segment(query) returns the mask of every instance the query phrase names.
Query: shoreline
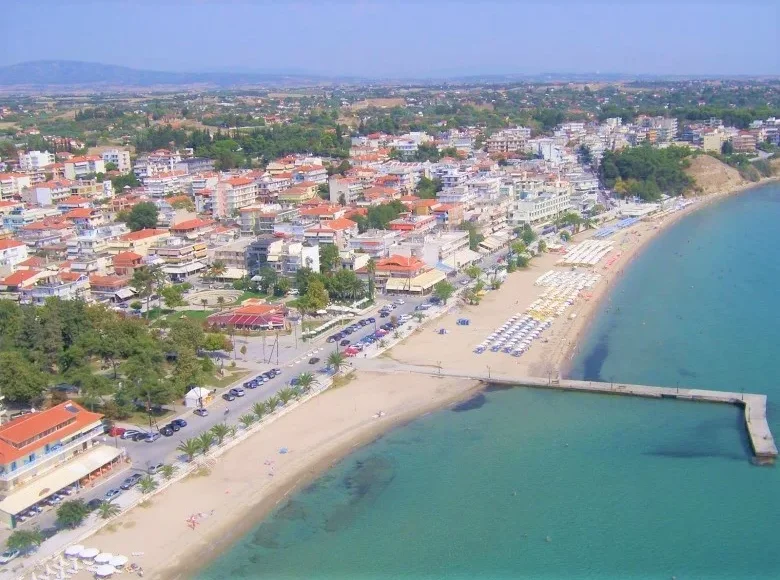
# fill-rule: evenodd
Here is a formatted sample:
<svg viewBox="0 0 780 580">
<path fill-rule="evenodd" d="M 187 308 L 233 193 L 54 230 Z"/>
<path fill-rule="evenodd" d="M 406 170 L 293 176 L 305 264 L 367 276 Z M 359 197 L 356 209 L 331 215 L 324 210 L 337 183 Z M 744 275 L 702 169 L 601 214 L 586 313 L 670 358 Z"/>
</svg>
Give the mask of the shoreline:
<svg viewBox="0 0 780 580">
<path fill-rule="evenodd" d="M 98 532 L 87 541 L 105 551 L 126 553 L 146 549 L 146 553 L 138 559 L 149 578 L 190 578 L 211 564 L 285 501 L 356 450 L 372 443 L 393 430 L 437 410 L 445 409 L 486 389 L 485 383 L 441 377 L 417 377 L 404 386 L 392 375 L 361 370 L 352 382 L 325 392 L 255 433 L 246 441 L 222 455 L 206 477 L 191 476 L 151 499 L 148 506 L 139 506 L 116 519 L 110 529 Z M 554 366 L 560 376 L 567 376 L 584 334 L 627 267 L 659 233 L 695 211 L 730 196 L 779 180 L 772 178 L 700 197 L 691 206 L 660 219 L 648 219 L 618 234 L 626 246 L 614 248 L 622 253 L 607 271 L 600 265 L 592 270 L 602 275 L 589 300 L 579 299 L 567 313 L 552 324 L 547 344 L 539 341 L 520 359 L 487 352 L 481 360 L 471 353 L 472 344 L 506 318 L 510 312 L 528 305 L 542 290 L 532 282 L 547 269 L 569 269 L 555 265 L 561 255 L 545 254 L 535 259 L 530 268 L 511 274 L 502 290 L 490 292 L 480 306 L 458 305 L 434 323 L 419 328 L 382 356 L 394 361 L 450 366 L 483 364 L 500 372 L 547 376 L 546 369 Z M 438 336 L 433 327 L 455 328 L 455 319 L 467 313 L 474 315 L 469 330 L 453 330 L 446 337 Z M 210 511 L 211 515 L 192 531 L 183 524 L 188 513 Z M 595 229 L 576 235 L 577 243 L 591 237 Z M 293 453 L 278 456 L 278 448 L 289 445 Z M 386 418 L 370 418 L 379 410 L 386 411 Z M 273 456 L 272 474 L 263 466 Z M 90 577 L 82 571 L 73 580 Z M 316 429 L 308 429 L 316 421 Z"/>
<path fill-rule="evenodd" d="M 752 189 L 780 181 L 780 177 L 768 177 L 758 182 L 745 184 L 730 190 L 699 196 L 693 204 L 658 221 L 651 218 L 645 223 L 656 225 L 636 245 L 614 262 L 611 276 L 605 276 L 603 283 L 597 285 L 590 300 L 579 305 L 565 346 L 558 359 L 553 362 L 558 369 L 558 378 L 569 378 L 575 356 L 578 352 L 580 343 L 599 312 L 604 301 L 608 300 L 618 281 L 622 279 L 625 271 L 649 246 L 656 237 L 686 217 L 727 198 L 747 192 Z"/>
</svg>

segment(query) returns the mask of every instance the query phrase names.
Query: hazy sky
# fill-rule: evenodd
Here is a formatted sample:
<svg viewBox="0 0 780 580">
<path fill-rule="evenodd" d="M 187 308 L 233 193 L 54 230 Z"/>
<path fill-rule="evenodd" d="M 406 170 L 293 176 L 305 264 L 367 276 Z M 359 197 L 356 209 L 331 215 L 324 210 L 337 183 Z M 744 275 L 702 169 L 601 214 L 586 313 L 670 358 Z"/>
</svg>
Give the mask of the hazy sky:
<svg viewBox="0 0 780 580">
<path fill-rule="evenodd" d="M 590 2 L 586 0 L 486 1 L 332 1 L 286 2 L 282 0 L 133 0 L 129 1 L 41 0 L 3 0 L 3 32 L 0 36 L 0 64 L 46 59 L 84 60 L 166 71 L 286 71 L 369 76 L 418 76 L 451 74 L 569 72 L 607 72 L 669 74 L 780 74 L 780 0 L 746 0 L 735 2 L 676 0 Z"/>
</svg>

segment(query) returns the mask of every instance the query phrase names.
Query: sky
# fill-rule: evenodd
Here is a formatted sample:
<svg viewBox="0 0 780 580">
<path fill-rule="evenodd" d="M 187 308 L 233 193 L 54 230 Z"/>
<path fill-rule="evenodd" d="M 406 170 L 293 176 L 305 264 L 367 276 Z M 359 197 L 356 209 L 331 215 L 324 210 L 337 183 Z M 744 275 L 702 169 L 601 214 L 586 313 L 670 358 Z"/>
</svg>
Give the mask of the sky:
<svg viewBox="0 0 780 580">
<path fill-rule="evenodd" d="M 780 75 L 780 0 L 744 0 L 740 3 L 714 0 L 618 0 L 593 2 L 572 0 L 501 1 L 385 0 L 316 0 L 292 2 L 281 0 L 102 0 L 3 0 L 4 31 L 0 38 L 0 65 L 36 60 L 79 60 L 166 71 L 300 72 L 329 75 L 408 78 L 483 74 L 604 73 L 671 75 Z"/>
</svg>

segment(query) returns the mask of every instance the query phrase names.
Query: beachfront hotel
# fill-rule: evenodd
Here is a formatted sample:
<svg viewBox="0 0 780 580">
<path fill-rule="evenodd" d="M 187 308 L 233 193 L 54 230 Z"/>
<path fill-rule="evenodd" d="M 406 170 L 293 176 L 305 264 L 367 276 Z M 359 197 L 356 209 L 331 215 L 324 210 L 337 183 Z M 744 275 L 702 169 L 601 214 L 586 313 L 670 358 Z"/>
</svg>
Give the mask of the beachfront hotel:
<svg viewBox="0 0 780 580">
<path fill-rule="evenodd" d="M 101 444 L 105 431 L 102 414 L 90 412 L 73 402 L 68 401 L 49 409 L 24 415 L 0 425 L 0 521 L 13 529 L 19 521 L 19 516 L 64 490 L 72 491 L 111 470 L 121 461 L 123 450 L 112 446 Z"/>
</svg>

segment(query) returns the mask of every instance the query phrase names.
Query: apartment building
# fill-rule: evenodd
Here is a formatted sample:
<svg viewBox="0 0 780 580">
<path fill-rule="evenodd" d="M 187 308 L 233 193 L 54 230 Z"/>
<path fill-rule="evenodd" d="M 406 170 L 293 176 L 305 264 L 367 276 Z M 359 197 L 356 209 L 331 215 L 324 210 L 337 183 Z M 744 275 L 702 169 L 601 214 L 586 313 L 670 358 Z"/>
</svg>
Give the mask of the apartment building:
<svg viewBox="0 0 780 580">
<path fill-rule="evenodd" d="M 572 207 L 570 194 L 567 190 L 558 192 L 541 192 L 525 194 L 510 206 L 509 222 L 513 226 L 528 224 L 536 224 L 550 221 L 562 214 Z"/>
<path fill-rule="evenodd" d="M 24 202 L 32 205 L 47 206 L 57 205 L 61 201 L 71 196 L 71 188 L 74 182 L 66 180 L 53 180 L 45 182 L 38 183 L 24 189 L 21 197 Z"/>
<path fill-rule="evenodd" d="M 357 223 L 345 218 L 340 218 L 336 219 L 323 221 L 316 225 L 305 230 L 303 239 L 311 245 L 328 244 L 333 244 L 342 249 L 346 248 L 349 240 L 358 234 L 358 227 Z"/>
<path fill-rule="evenodd" d="M 214 216 L 220 218 L 236 216 L 241 209 L 250 206 L 256 202 L 258 197 L 258 188 L 257 184 L 253 179 L 246 177 L 234 177 L 219 182 L 216 187 L 212 209 Z"/>
<path fill-rule="evenodd" d="M 28 413 L 0 426 L 0 493 L 4 497 L 0 503 L 0 520 L 10 528 L 16 528 L 18 516 L 37 504 L 66 488 L 86 487 L 94 480 L 117 469 L 124 452 L 112 445 L 102 445 L 105 429 L 102 415 L 90 412 L 74 402 L 68 401 L 46 410 Z"/>
<path fill-rule="evenodd" d="M 246 267 L 251 275 L 256 275 L 263 267 L 271 267 L 279 274 L 292 277 L 301 268 L 309 268 L 316 272 L 320 271 L 319 252 L 319 245 L 297 242 L 288 242 L 270 235 L 264 235 L 251 242 L 246 250 Z"/>
<path fill-rule="evenodd" d="M 286 222 L 292 222 L 299 214 L 298 208 L 283 208 L 276 205 L 274 206 L 253 206 L 245 207 L 239 210 L 240 228 L 242 235 L 261 234 L 273 234 L 277 225 Z"/>
<path fill-rule="evenodd" d="M 175 164 L 174 169 L 190 175 L 214 171 L 214 160 L 212 159 L 200 157 L 190 157 L 181 160 Z"/>
<path fill-rule="evenodd" d="M 105 173 L 105 164 L 102 158 L 98 156 L 84 156 L 82 157 L 73 157 L 64 162 L 64 176 L 66 179 L 73 180 L 100 173 Z"/>
<path fill-rule="evenodd" d="M 21 196 L 24 189 L 30 187 L 32 183 L 32 179 L 29 175 L 22 173 L 0 173 L 0 200 L 7 200 L 12 198 Z"/>
<path fill-rule="evenodd" d="M 117 253 L 131 251 L 143 256 L 147 255 L 151 247 L 166 238 L 170 236 L 170 232 L 166 229 L 149 228 L 131 232 L 124 233 L 110 243 L 109 253 Z"/>
<path fill-rule="evenodd" d="M 110 149 L 102 152 L 102 158 L 105 164 L 111 163 L 115 165 L 118 171 L 124 174 L 129 173 L 132 169 L 131 160 L 129 151 L 122 149 Z"/>
<path fill-rule="evenodd" d="M 13 270 L 22 262 L 28 259 L 28 252 L 26 244 L 20 241 L 10 238 L 0 239 L 0 270 Z"/>
<path fill-rule="evenodd" d="M 54 165 L 56 161 L 54 153 L 37 151 L 30 151 L 19 156 L 19 164 L 21 171 L 26 172 L 35 173 L 41 171 L 45 171 L 49 166 Z"/>
<path fill-rule="evenodd" d="M 399 255 L 418 258 L 431 268 L 439 268 L 446 272 L 458 269 L 479 259 L 480 255 L 469 250 L 469 233 L 465 231 L 454 231 L 450 232 L 440 232 L 423 235 L 412 236 L 400 242 L 392 248 L 393 253 Z"/>
<path fill-rule="evenodd" d="M 437 220 L 435 215 L 405 215 L 389 222 L 389 228 L 395 231 L 407 233 L 419 233 L 432 230 L 436 226 Z"/>
<path fill-rule="evenodd" d="M 732 141 L 733 151 L 736 153 L 752 153 L 756 151 L 757 141 L 755 135 L 747 131 L 741 131 L 732 137 Z"/>
<path fill-rule="evenodd" d="M 523 150 L 527 141 L 531 136 L 531 132 L 530 128 L 518 127 L 517 128 L 509 129 L 497 132 L 489 137 L 486 142 L 488 153 L 494 154 L 497 153 L 514 153 Z"/>
<path fill-rule="evenodd" d="M 88 272 L 65 272 L 43 271 L 44 276 L 31 286 L 21 288 L 19 296 L 20 303 L 25 304 L 44 305 L 50 298 L 57 298 L 61 300 L 87 300 L 91 299 Z"/>
<path fill-rule="evenodd" d="M 328 183 L 328 178 L 327 169 L 321 165 L 302 165 L 295 167 L 292 171 L 292 180 L 294 184 L 299 184 L 303 182 L 312 182 L 316 184 Z"/>
<path fill-rule="evenodd" d="M 189 191 L 189 180 L 185 171 L 172 171 L 170 172 L 162 172 L 143 178 L 143 183 L 148 194 L 154 198 L 161 198 L 172 195 L 176 195 Z"/>
<path fill-rule="evenodd" d="M 376 261 L 374 279 L 377 291 L 396 294 L 402 293 L 423 294 L 429 294 L 437 282 L 445 279 L 446 275 L 443 271 L 429 267 L 420 259 L 413 256 L 405 256 L 393 254 L 388 257 Z M 362 268 L 356 272 L 364 279 L 368 278 L 367 268 Z"/>
<path fill-rule="evenodd" d="M 328 179 L 329 189 L 329 199 L 331 203 L 336 204 L 350 205 L 358 201 L 363 190 L 363 186 L 362 182 L 355 178 L 345 178 L 337 175 L 333 175 Z"/>
<path fill-rule="evenodd" d="M 453 187 L 447 187 L 436 193 L 436 201 L 440 203 L 449 204 L 459 204 L 465 206 L 471 206 L 476 199 L 475 195 L 472 189 L 465 185 L 460 185 Z"/>
<path fill-rule="evenodd" d="M 51 207 L 45 208 L 20 208 L 14 209 L 3 216 L 3 225 L 4 229 L 15 232 L 25 226 L 52 216 L 58 216 L 62 213 L 58 209 Z"/>
<path fill-rule="evenodd" d="M 391 248 L 395 245 L 400 238 L 400 232 L 389 230 L 370 230 L 351 238 L 348 243 L 349 249 L 358 252 L 367 254 L 374 258 L 383 258 L 388 256 Z"/>
</svg>

